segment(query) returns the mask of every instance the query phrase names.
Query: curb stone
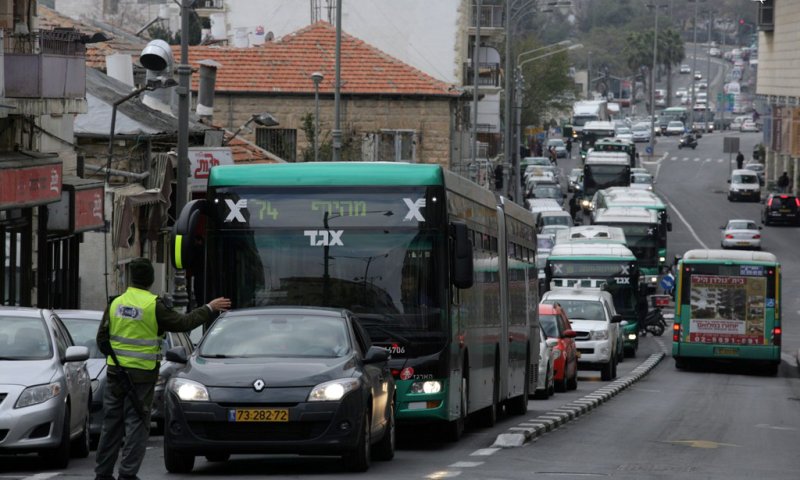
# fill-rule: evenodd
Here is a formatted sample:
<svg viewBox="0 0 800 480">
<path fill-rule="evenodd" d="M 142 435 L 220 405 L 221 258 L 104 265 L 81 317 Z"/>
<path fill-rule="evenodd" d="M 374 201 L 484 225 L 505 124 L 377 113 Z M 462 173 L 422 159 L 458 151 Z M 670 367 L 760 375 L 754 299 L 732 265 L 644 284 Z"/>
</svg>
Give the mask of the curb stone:
<svg viewBox="0 0 800 480">
<path fill-rule="evenodd" d="M 545 434 L 590 412 L 622 391 L 628 388 L 649 373 L 665 356 L 664 352 L 651 355 L 629 374 L 600 389 L 537 417 L 527 420 L 516 426 L 509 428 L 507 433 L 502 433 L 498 435 L 492 447 L 507 448 L 519 447 Z M 800 349 L 796 355 L 798 363 L 800 369 Z"/>
</svg>

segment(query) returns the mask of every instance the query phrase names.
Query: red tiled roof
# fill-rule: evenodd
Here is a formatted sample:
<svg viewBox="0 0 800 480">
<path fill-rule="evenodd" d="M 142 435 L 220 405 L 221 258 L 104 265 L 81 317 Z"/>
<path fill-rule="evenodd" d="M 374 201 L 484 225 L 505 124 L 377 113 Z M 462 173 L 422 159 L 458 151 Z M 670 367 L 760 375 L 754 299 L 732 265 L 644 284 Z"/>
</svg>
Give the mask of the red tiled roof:
<svg viewBox="0 0 800 480">
<path fill-rule="evenodd" d="M 216 75 L 216 90 L 220 92 L 314 93 L 314 87 L 310 74 L 319 70 L 326 77 L 320 84 L 320 92 L 332 94 L 335 75 L 335 28 L 327 22 L 318 22 L 284 37 L 280 41 L 268 42 L 261 46 L 246 48 L 203 46 L 190 46 L 189 51 L 189 64 L 198 69 L 200 60 L 211 59 L 222 64 Z M 459 92 L 446 83 L 436 79 L 358 39 L 343 33 L 341 43 L 341 60 L 342 94 L 416 95 L 459 96 Z M 176 59 L 180 57 L 180 48 L 173 45 L 173 53 Z M 193 75 L 193 90 L 198 88 L 198 75 Z"/>
<path fill-rule="evenodd" d="M 104 71 L 106 67 L 105 56 L 116 53 L 124 53 L 133 55 L 133 59 L 136 60 L 146 44 L 145 40 L 138 44 L 112 38 L 106 42 L 86 44 L 86 66 Z M 40 29 L 44 30 L 58 28 L 73 28 L 81 33 L 90 34 L 101 32 L 105 33 L 110 37 L 114 37 L 111 33 L 72 19 L 40 4 L 37 8 Z"/>
</svg>

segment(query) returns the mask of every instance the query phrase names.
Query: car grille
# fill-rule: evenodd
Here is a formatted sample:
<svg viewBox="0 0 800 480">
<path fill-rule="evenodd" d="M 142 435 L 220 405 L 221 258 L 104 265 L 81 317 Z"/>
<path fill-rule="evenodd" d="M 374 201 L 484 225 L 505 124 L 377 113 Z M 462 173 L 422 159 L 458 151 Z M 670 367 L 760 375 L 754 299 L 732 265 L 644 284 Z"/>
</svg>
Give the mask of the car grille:
<svg viewBox="0 0 800 480">
<path fill-rule="evenodd" d="M 594 348 L 578 348 L 578 350 L 582 355 L 584 354 L 589 355 L 594 354 Z"/>
<path fill-rule="evenodd" d="M 315 438 L 321 435 L 328 426 L 329 422 L 282 422 L 278 423 L 260 422 L 237 423 L 231 422 L 190 422 L 189 427 L 193 433 L 202 438 L 215 441 L 268 441 L 300 441 Z"/>
<path fill-rule="evenodd" d="M 576 334 L 575 341 L 587 341 L 591 339 L 590 332 L 586 331 L 576 331 Z"/>
</svg>

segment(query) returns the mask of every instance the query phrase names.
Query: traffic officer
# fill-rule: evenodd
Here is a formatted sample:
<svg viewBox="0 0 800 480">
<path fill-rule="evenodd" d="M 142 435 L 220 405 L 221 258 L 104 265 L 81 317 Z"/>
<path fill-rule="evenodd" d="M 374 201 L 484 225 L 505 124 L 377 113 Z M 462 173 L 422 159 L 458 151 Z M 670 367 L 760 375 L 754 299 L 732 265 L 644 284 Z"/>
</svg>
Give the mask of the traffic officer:
<svg viewBox="0 0 800 480">
<path fill-rule="evenodd" d="M 154 281 L 154 270 L 149 258 L 137 258 L 129 263 L 130 285 L 122 295 L 113 300 L 105 312 L 97 334 L 97 344 L 103 354 L 107 355 L 107 381 L 103 402 L 104 418 L 96 456 L 95 480 L 113 480 L 114 468 L 124 436 L 124 447 L 119 468 L 119 480 L 138 479 L 137 474 L 144 458 L 150 425 L 150 416 L 155 384 L 158 378 L 161 355 L 162 341 L 166 331 L 185 332 L 210 322 L 220 312 L 231 308 L 230 299 L 219 297 L 185 315 L 174 312 L 165 305 L 161 299 L 149 291 Z"/>
</svg>

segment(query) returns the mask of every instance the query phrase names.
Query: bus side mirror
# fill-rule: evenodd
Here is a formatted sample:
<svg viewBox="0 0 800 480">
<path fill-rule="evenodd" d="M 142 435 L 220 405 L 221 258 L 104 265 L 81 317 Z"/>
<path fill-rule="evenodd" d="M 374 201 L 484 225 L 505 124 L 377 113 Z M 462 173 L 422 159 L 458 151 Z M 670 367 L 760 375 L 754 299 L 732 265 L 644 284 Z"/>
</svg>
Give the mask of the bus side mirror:
<svg viewBox="0 0 800 480">
<path fill-rule="evenodd" d="M 192 268 L 191 259 L 194 258 L 194 248 L 203 248 L 196 245 L 198 240 L 197 229 L 200 220 L 207 215 L 207 201 L 203 199 L 188 202 L 183 209 L 173 227 L 172 263 L 175 268 L 179 269 Z"/>
<path fill-rule="evenodd" d="M 452 262 L 452 282 L 455 287 L 461 289 L 466 289 L 472 287 L 473 283 L 473 249 L 466 224 L 458 222 L 451 223 L 451 233 L 453 241 L 452 246 L 451 258 Z"/>
<path fill-rule="evenodd" d="M 671 222 L 667 222 L 667 231 L 672 231 L 672 224 Z"/>
</svg>

